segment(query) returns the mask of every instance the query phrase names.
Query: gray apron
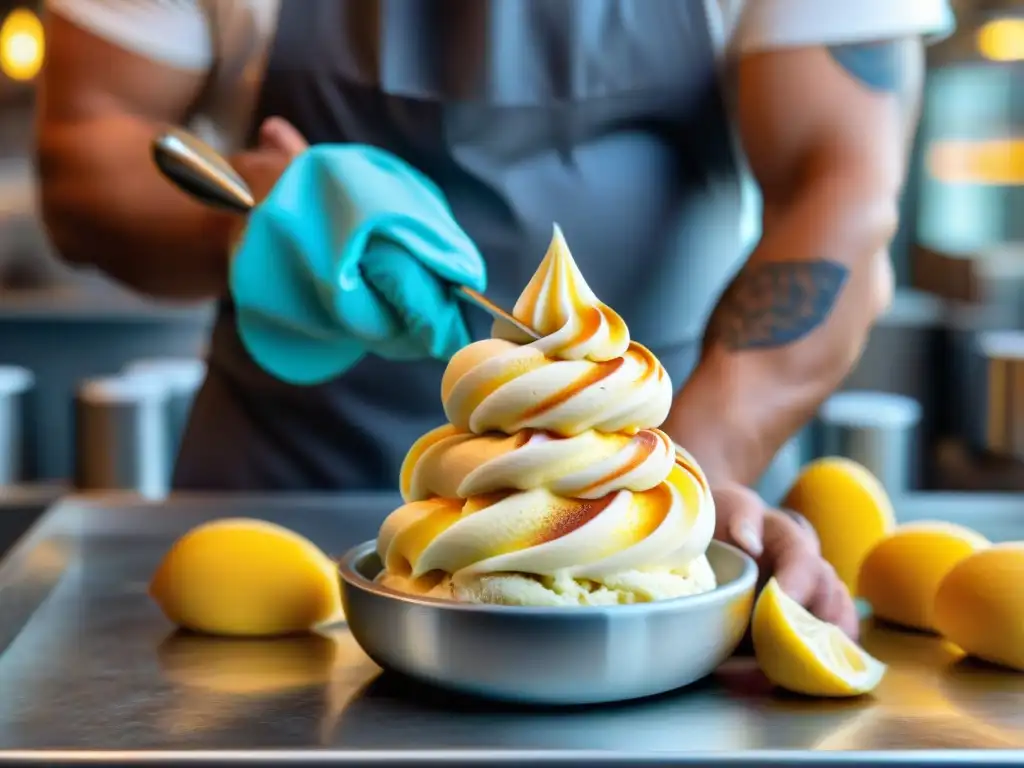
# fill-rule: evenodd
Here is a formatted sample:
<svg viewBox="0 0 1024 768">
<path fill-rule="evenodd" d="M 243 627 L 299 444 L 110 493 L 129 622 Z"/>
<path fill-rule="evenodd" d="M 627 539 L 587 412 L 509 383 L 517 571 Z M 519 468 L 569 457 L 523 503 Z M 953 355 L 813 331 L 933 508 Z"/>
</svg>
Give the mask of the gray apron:
<svg viewBox="0 0 1024 768">
<path fill-rule="evenodd" d="M 510 308 L 545 253 L 554 221 L 561 225 L 580 268 L 597 295 L 624 315 L 633 336 L 658 354 L 678 387 L 697 361 L 699 333 L 712 303 L 740 256 L 740 184 L 703 0 L 304 0 L 284 2 L 253 127 L 274 114 L 288 119 L 312 142 L 355 142 L 375 145 L 401 156 L 437 182 L 449 198 L 457 219 L 479 246 L 487 262 L 490 297 Z M 439 397 L 444 362 L 391 362 L 370 356 L 334 382 L 299 389 L 272 379 L 254 364 L 239 341 L 232 304 L 223 302 L 213 335 L 208 379 L 196 401 L 178 465 L 176 488 L 203 490 L 283 490 L 395 488 L 402 459 L 414 438 L 445 421 Z M 475 339 L 489 335 L 490 319 L 471 308 L 465 311 Z"/>
</svg>

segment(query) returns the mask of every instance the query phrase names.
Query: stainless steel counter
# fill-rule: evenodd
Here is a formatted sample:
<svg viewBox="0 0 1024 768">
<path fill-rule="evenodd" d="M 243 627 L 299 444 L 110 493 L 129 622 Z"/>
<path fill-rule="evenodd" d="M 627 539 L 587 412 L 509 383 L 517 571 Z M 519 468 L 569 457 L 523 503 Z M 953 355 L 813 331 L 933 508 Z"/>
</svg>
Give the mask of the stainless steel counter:
<svg viewBox="0 0 1024 768">
<path fill-rule="evenodd" d="M 461 699 L 381 674 L 341 626 L 331 636 L 267 641 L 230 641 L 174 634 L 144 593 L 149 575 L 173 539 L 196 524 L 220 516 L 249 515 L 287 524 L 334 554 L 370 537 L 396 500 L 388 494 L 319 498 L 179 500 L 165 506 L 70 499 L 50 511 L 0 565 L 0 762 L 174 763 L 179 761 L 443 765 L 501 763 L 625 765 L 708 763 L 802 765 L 836 762 L 1024 764 L 1024 687 L 1024 676 L 961 660 L 954 649 L 934 638 L 866 626 L 865 646 L 892 666 L 875 698 L 843 702 L 811 701 L 771 692 L 750 659 L 734 658 L 711 679 L 686 690 L 641 703 L 579 710 L 528 710 Z M 976 520 L 981 531 L 998 538 L 1024 538 L 1024 506 L 1019 497 L 974 497 L 969 508 L 945 496 L 912 498 L 901 505 L 903 517 Z"/>
<path fill-rule="evenodd" d="M 67 494 L 67 489 L 60 485 L 38 484 L 0 487 L 0 559 L 14 545 L 40 516 L 62 496 Z"/>
</svg>

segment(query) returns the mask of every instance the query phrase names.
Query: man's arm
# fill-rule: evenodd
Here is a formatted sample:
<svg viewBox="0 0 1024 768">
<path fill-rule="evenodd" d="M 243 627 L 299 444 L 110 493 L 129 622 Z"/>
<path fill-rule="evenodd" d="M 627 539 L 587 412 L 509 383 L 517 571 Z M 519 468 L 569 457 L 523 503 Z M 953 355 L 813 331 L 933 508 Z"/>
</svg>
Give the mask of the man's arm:
<svg viewBox="0 0 1024 768">
<path fill-rule="evenodd" d="M 887 247 L 896 230 L 899 199 L 911 136 L 916 123 L 923 68 L 922 46 L 917 37 L 878 42 L 772 51 L 749 55 L 740 62 L 740 134 L 764 199 L 763 238 L 723 295 L 709 320 L 701 362 L 677 399 L 668 423 L 669 433 L 699 459 L 713 482 L 756 482 L 780 446 L 801 427 L 847 375 L 861 353 L 872 324 L 891 302 L 894 280 Z"/>
<path fill-rule="evenodd" d="M 182 122 L 204 86 L 205 73 L 168 67 L 112 45 L 53 13 L 47 17 L 48 58 L 42 79 L 37 112 L 37 149 L 43 217 L 58 251 L 70 262 L 94 265 L 132 288 L 152 295 L 173 298 L 200 298 L 221 294 L 226 281 L 226 247 L 233 219 L 190 201 L 161 177 L 151 161 L 150 142 L 162 124 Z"/>
</svg>

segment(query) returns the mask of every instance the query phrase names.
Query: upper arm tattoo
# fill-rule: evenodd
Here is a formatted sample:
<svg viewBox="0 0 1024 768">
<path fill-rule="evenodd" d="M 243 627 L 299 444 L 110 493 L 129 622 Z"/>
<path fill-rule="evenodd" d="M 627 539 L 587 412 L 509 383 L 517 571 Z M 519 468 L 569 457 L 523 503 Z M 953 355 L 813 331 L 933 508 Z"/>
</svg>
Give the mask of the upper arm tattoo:
<svg viewBox="0 0 1024 768">
<path fill-rule="evenodd" d="M 867 89 L 877 93 L 895 95 L 904 109 L 905 125 L 909 137 L 916 125 L 918 107 L 925 68 L 922 42 L 917 35 L 889 40 L 836 45 L 826 47 L 829 56 L 850 76 Z"/>
<path fill-rule="evenodd" d="M 704 345 L 719 344 L 732 351 L 778 348 L 793 343 L 812 332 L 827 320 L 849 275 L 849 269 L 833 260 L 777 261 L 750 264 L 743 268 L 723 294 L 709 322 Z"/>
<path fill-rule="evenodd" d="M 834 61 L 864 86 L 874 91 L 883 92 L 900 92 L 905 73 L 905 39 L 828 46 L 827 51 Z"/>
</svg>

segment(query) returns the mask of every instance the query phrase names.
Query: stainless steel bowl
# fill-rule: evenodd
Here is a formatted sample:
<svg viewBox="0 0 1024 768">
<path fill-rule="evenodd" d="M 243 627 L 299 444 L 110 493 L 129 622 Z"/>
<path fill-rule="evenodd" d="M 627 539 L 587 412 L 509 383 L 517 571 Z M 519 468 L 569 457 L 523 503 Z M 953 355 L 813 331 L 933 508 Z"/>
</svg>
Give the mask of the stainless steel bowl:
<svg viewBox="0 0 1024 768">
<path fill-rule="evenodd" d="M 757 577 L 756 563 L 736 548 L 714 541 L 707 554 L 720 585 L 713 591 L 695 596 L 635 605 L 565 608 L 478 605 L 409 596 L 373 583 L 382 567 L 371 540 L 350 550 L 340 562 L 342 595 L 349 628 L 362 649 L 382 667 L 431 684 L 478 696 L 530 704 L 573 705 L 619 701 L 659 694 L 690 684 L 708 675 L 735 650 L 748 625 Z"/>
</svg>

